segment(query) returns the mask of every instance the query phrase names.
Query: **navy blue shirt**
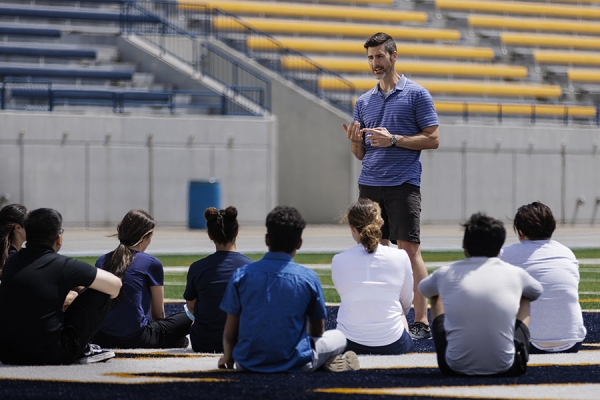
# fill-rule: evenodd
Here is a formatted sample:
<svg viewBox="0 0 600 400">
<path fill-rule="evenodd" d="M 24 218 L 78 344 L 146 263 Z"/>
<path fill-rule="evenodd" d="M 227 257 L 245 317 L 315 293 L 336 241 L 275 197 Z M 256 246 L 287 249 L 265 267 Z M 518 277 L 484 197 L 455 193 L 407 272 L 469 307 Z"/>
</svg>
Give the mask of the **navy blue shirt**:
<svg viewBox="0 0 600 400">
<path fill-rule="evenodd" d="M 193 349 L 198 352 L 223 352 L 223 333 L 227 314 L 219 308 L 229 281 L 234 271 L 241 266 L 252 263 L 252 260 L 238 252 L 218 251 L 211 255 L 195 262 L 191 265 L 188 271 L 186 288 L 183 297 L 188 301 L 197 300 L 193 312 L 195 319 L 190 331 L 190 337 Z"/>
<path fill-rule="evenodd" d="M 122 280 L 123 284 L 123 294 L 116 299 L 103 324 L 100 331 L 112 337 L 122 339 L 129 339 L 139 334 L 152 320 L 150 311 L 151 297 L 150 286 L 164 286 L 164 270 L 161 262 L 151 255 L 141 252 L 136 252 L 133 259 Z M 96 267 L 102 268 L 107 255 L 103 255 L 96 262 Z"/>
<path fill-rule="evenodd" d="M 357 100 L 354 112 L 354 120 L 359 122 L 361 128 L 370 128 L 385 127 L 391 134 L 404 135 L 415 135 L 420 133 L 426 128 L 439 125 L 431 96 L 426 89 L 402 75 L 395 88 L 386 96 L 380 90 L 378 85 L 373 89 L 365 93 Z M 362 171 L 357 183 L 369 186 L 396 186 L 407 183 L 419 186 L 422 169 L 420 159 L 420 151 L 412 150 L 400 147 L 374 147 L 370 145 L 370 141 L 366 135 L 366 149 L 362 164 Z"/>
<path fill-rule="evenodd" d="M 220 308 L 226 312 L 240 317 L 238 340 L 233 352 L 233 359 L 247 370 L 258 372 L 299 372 L 306 363 L 313 361 L 313 352 L 307 329 L 307 319 L 320 320 L 327 317 L 322 288 L 317 273 L 294 262 L 289 254 L 268 252 L 260 261 L 242 267 L 235 271 L 228 285 Z"/>
</svg>

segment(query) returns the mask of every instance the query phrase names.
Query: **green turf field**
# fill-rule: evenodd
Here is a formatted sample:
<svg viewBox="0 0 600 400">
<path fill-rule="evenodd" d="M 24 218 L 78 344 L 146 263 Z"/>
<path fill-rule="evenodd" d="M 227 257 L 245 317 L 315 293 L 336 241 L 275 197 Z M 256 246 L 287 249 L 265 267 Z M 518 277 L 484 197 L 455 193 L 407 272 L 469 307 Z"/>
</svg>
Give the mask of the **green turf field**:
<svg viewBox="0 0 600 400">
<path fill-rule="evenodd" d="M 580 302 L 583 309 L 600 309 L 600 265 L 589 265 L 581 264 L 580 269 Z M 187 272 L 165 272 L 165 299 L 183 299 L 182 295 L 185 288 Z M 339 296 L 333 286 L 330 269 L 315 269 L 322 283 L 327 303 L 336 303 L 340 301 Z M 206 253 L 196 255 L 157 255 L 165 267 L 180 266 L 188 266 L 195 261 L 208 255 Z M 428 251 L 423 253 L 424 262 L 450 262 L 463 259 L 464 255 L 460 252 L 454 251 L 435 252 Z M 302 264 L 330 264 L 334 253 L 305 254 L 301 252 L 294 257 L 295 262 Z M 578 259 L 600 259 L 600 249 L 577 249 L 573 251 Z M 78 259 L 94 264 L 97 257 L 78 257 Z M 244 254 L 253 260 L 259 260 L 264 254 Z M 434 270 L 430 269 L 430 273 Z"/>
</svg>

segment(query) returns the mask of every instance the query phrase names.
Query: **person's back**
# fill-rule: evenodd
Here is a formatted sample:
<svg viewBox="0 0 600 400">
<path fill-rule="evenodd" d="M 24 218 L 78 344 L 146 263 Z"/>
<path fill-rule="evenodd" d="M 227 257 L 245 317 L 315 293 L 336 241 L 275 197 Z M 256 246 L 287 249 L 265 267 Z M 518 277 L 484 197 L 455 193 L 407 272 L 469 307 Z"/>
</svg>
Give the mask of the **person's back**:
<svg viewBox="0 0 600 400">
<path fill-rule="evenodd" d="M 532 352 L 577 352 L 586 335 L 578 292 L 580 278 L 578 261 L 570 249 L 551 238 L 556 225 L 556 222 L 549 207 L 539 202 L 536 202 L 519 207 L 514 219 L 514 229 L 518 236 L 520 242 L 504 248 L 500 256 L 502 260 L 522 268 L 543 285 L 544 295 L 531 305 L 531 320 L 530 327 Z"/>
<path fill-rule="evenodd" d="M 519 309 L 521 297 L 527 281 L 527 276 L 523 271 L 494 257 L 471 257 L 439 269 L 431 278 L 437 285 L 444 307 L 448 346 L 446 352 L 446 361 L 453 370 L 466 374 L 490 374 L 504 372 L 512 365 L 515 351 L 513 341 L 516 315 Z M 424 296 L 430 294 L 424 289 Z"/>
<path fill-rule="evenodd" d="M 232 284 L 236 287 L 242 309 L 236 310 L 224 298 L 222 305 L 229 312 L 235 311 L 240 312 L 240 325 L 239 338 L 233 354 L 236 361 L 245 369 L 258 372 L 299 372 L 305 364 L 312 359 L 312 350 L 307 329 L 307 318 L 315 320 L 324 318 L 326 312 L 323 306 L 323 293 L 316 273 L 300 265 L 294 263 L 289 255 L 277 253 L 267 253 L 263 259 L 255 263 L 242 267 L 235 272 L 232 278 Z"/>
</svg>

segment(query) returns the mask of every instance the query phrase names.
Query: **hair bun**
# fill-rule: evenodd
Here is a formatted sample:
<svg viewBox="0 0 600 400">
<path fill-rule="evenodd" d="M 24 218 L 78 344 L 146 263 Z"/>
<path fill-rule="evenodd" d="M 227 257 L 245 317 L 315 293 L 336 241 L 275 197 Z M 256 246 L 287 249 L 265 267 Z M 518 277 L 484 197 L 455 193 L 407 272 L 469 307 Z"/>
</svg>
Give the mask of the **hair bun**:
<svg viewBox="0 0 600 400">
<path fill-rule="evenodd" d="M 214 207 L 210 207 L 205 210 L 204 215 L 205 219 L 208 221 L 214 220 L 218 219 L 220 215 L 218 210 Z"/>
<path fill-rule="evenodd" d="M 228 206 L 224 211 L 223 216 L 228 219 L 235 220 L 237 217 L 238 213 L 237 209 L 233 206 Z"/>
</svg>

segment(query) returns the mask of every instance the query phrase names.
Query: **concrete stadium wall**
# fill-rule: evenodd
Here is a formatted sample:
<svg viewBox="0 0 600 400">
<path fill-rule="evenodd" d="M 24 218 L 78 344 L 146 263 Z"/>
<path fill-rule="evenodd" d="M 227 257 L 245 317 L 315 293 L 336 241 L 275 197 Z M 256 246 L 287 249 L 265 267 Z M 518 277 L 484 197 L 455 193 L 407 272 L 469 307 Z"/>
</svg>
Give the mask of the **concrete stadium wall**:
<svg viewBox="0 0 600 400">
<path fill-rule="evenodd" d="M 509 123 L 488 126 L 475 123 L 448 123 L 441 118 L 441 143 L 439 149 L 422 152 L 423 173 L 422 188 L 423 202 L 422 223 L 458 222 L 463 221 L 474 212 L 484 211 L 495 217 L 510 221 L 519 206 L 538 200 L 548 205 L 560 223 L 600 223 L 600 149 L 600 128 L 591 126 Z"/>
<path fill-rule="evenodd" d="M 100 115 L 68 115 L 56 113 L 1 112 L 0 119 L 0 194 L 10 194 L 9 202 L 23 203 L 27 208 L 50 207 L 59 209 L 67 225 L 115 225 L 129 209 L 140 208 L 149 211 L 160 224 L 183 225 L 188 222 L 188 185 L 191 180 L 207 180 L 214 177 L 220 183 L 222 208 L 233 204 L 238 208 L 240 221 L 262 223 L 266 215 L 276 204 L 277 184 L 276 152 L 277 138 L 276 118 L 217 117 L 167 117 Z"/>
</svg>

